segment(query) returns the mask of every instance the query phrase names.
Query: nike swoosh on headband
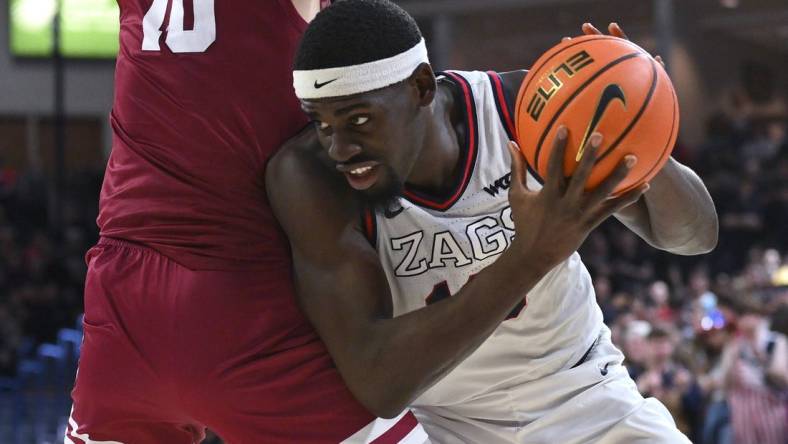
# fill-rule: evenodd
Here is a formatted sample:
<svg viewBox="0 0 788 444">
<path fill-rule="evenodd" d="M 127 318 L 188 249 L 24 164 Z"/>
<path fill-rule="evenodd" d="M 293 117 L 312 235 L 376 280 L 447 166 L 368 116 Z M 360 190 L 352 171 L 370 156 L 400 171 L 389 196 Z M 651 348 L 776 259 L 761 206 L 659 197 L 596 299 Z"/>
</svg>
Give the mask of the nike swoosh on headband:
<svg viewBox="0 0 788 444">
<path fill-rule="evenodd" d="M 319 83 L 316 79 L 314 83 L 314 88 L 317 89 L 318 89 L 324 86 L 337 80 L 339 79 L 337 78 L 333 79 L 325 82 Z"/>
</svg>

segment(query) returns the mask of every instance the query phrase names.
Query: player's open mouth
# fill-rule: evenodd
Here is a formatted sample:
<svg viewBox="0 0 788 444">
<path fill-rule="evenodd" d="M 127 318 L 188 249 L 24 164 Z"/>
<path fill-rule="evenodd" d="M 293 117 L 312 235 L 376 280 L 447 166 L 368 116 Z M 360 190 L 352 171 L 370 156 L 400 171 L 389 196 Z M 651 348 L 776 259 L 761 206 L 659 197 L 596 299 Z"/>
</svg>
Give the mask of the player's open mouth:
<svg viewBox="0 0 788 444">
<path fill-rule="evenodd" d="M 345 175 L 346 179 L 351 187 L 357 190 L 365 190 L 371 187 L 378 180 L 379 165 L 377 162 L 371 161 L 361 162 L 349 165 L 338 165 L 337 169 Z"/>
</svg>

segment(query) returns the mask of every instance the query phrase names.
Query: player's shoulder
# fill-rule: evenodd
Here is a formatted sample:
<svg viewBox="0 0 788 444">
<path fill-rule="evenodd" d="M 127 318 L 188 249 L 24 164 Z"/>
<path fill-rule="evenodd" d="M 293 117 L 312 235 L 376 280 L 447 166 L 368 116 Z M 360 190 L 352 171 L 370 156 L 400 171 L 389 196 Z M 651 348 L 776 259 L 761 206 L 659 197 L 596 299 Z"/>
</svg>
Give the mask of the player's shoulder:
<svg viewBox="0 0 788 444">
<path fill-rule="evenodd" d="M 322 192 L 330 189 L 341 194 L 345 192 L 341 178 L 333 169 L 333 165 L 328 157 L 327 153 L 318 140 L 317 133 L 312 125 L 308 125 L 285 143 L 268 162 L 266 168 L 266 186 L 274 188 L 293 196 L 299 196 L 306 198 L 318 191 Z"/>
<path fill-rule="evenodd" d="M 283 224 L 289 219 L 302 219 L 311 217 L 332 218 L 336 220 L 345 219 L 347 214 L 355 213 L 355 200 L 339 174 L 334 171 L 324 149 L 320 144 L 314 128 L 310 125 L 286 142 L 267 163 L 265 175 L 266 189 L 269 200 L 277 216 Z"/>
<path fill-rule="evenodd" d="M 282 146 L 269 160 L 266 166 L 266 183 L 276 185 L 282 183 L 296 182 L 299 178 L 303 178 L 312 170 L 321 170 L 318 157 L 320 152 L 320 146 L 315 129 L 308 125 L 286 142 Z"/>
</svg>

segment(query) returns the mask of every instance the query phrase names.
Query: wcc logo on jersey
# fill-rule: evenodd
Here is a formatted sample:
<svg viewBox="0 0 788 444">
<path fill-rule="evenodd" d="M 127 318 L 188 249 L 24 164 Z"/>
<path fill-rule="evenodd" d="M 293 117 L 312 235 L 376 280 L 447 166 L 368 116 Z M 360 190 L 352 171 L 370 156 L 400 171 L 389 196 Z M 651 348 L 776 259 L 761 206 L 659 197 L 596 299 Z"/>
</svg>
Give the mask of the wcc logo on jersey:
<svg viewBox="0 0 788 444">
<path fill-rule="evenodd" d="M 499 192 L 505 192 L 509 189 L 511 182 L 511 172 L 510 172 L 496 180 L 491 184 L 483 188 L 485 192 L 494 197 L 498 195 Z"/>
</svg>

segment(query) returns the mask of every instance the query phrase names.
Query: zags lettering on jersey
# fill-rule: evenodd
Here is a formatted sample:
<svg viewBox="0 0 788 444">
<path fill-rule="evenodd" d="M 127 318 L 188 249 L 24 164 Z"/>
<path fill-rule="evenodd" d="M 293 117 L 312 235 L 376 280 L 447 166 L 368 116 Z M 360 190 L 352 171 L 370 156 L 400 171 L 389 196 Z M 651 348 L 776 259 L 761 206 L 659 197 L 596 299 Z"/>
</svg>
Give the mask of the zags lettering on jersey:
<svg viewBox="0 0 788 444">
<path fill-rule="evenodd" d="M 502 225 L 494 218 L 489 216 L 467 226 L 466 233 L 472 245 L 472 249 L 475 259 L 480 261 L 492 256 L 500 254 L 508 247 L 506 237 L 502 229 L 495 229 Z"/>
<path fill-rule="evenodd" d="M 398 276 L 415 276 L 423 273 L 428 270 L 427 261 L 423 258 L 419 258 L 418 262 L 414 264 L 415 258 L 422 241 L 424 234 L 422 230 L 403 237 L 391 239 L 391 248 L 395 251 L 399 251 L 407 248 L 405 256 L 396 268 L 395 273 Z"/>
<path fill-rule="evenodd" d="M 389 239 L 393 257 L 402 257 L 394 272 L 396 276 L 401 277 L 418 276 L 429 270 L 453 266 L 457 268 L 469 265 L 476 261 L 481 261 L 500 254 L 509 247 L 514 236 L 514 224 L 511 213 L 511 209 L 507 206 L 499 213 L 497 218 L 488 216 L 473 222 L 464 227 L 464 236 L 458 231 L 444 231 L 432 233 L 431 249 L 425 242 L 425 247 L 421 249 L 425 234 L 422 230 L 401 237 Z M 395 252 L 404 252 L 399 254 Z"/>
<path fill-rule="evenodd" d="M 461 267 L 473 263 L 463 252 L 461 248 L 449 231 L 435 233 L 433 243 L 432 258 L 429 264 L 429 268 L 439 268 L 447 266 L 446 260 L 454 260 L 454 267 Z"/>
</svg>

